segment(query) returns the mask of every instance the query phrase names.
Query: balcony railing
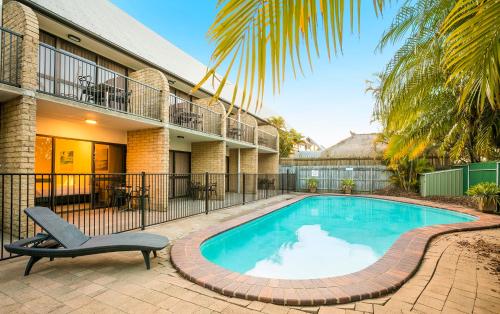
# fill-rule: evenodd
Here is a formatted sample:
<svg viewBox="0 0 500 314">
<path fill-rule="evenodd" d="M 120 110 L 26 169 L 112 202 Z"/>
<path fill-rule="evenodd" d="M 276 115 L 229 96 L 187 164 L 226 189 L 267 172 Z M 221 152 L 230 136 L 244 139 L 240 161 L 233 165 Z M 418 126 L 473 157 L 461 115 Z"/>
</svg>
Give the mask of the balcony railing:
<svg viewBox="0 0 500 314">
<path fill-rule="evenodd" d="M 266 147 L 275 150 L 277 150 L 277 138 L 276 136 L 262 130 L 258 130 L 258 145 Z"/>
<path fill-rule="evenodd" d="M 227 137 L 235 140 L 242 141 L 249 143 L 254 144 L 254 136 L 255 128 L 251 126 L 244 123 L 240 122 L 235 119 L 228 117 L 226 121 L 226 135 Z"/>
<path fill-rule="evenodd" d="M 169 123 L 185 128 L 211 134 L 222 136 L 221 125 L 222 119 L 222 115 L 209 109 L 193 103 L 189 101 L 171 94 L 170 93 Z"/>
<path fill-rule="evenodd" d="M 38 91 L 64 98 L 78 101 L 116 111 L 161 121 L 160 90 L 100 66 L 92 62 L 64 51 L 58 50 L 48 45 L 41 43 L 39 49 Z"/>
<path fill-rule="evenodd" d="M 0 82 L 7 84 L 18 86 L 20 85 L 20 71 L 21 53 L 22 35 L 16 33 L 10 30 L 0 27 Z"/>
</svg>

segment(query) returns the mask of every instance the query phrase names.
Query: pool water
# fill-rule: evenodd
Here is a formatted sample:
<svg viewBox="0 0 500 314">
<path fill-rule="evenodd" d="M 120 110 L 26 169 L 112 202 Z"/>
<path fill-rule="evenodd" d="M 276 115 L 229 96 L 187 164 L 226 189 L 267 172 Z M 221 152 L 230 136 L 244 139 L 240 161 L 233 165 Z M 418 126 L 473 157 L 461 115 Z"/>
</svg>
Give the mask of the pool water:
<svg viewBox="0 0 500 314">
<path fill-rule="evenodd" d="M 312 279 L 343 275 L 361 270 L 372 264 L 380 258 L 402 234 L 412 229 L 437 224 L 448 224 L 473 221 L 475 217 L 450 211 L 398 202 L 359 197 L 339 196 L 316 196 L 309 197 L 255 220 L 220 234 L 204 242 L 201 247 L 201 254 L 211 262 L 235 272 L 261 277 L 283 279 Z"/>
</svg>

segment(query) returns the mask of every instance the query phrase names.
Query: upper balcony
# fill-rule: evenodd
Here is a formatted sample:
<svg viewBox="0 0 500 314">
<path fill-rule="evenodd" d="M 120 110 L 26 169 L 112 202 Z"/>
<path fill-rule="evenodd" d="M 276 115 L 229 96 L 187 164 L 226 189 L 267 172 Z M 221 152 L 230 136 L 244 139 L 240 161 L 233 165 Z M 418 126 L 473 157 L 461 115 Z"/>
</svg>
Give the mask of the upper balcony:
<svg viewBox="0 0 500 314">
<path fill-rule="evenodd" d="M 0 83 L 2 83 L 16 86 L 20 86 L 20 73 L 22 42 L 22 35 L 19 34 L 5 28 L 0 27 Z"/>
<path fill-rule="evenodd" d="M 233 118 L 229 117 L 226 120 L 226 137 L 233 140 L 245 142 L 251 144 L 255 144 L 255 127 L 239 121 Z"/>
<path fill-rule="evenodd" d="M 277 136 L 274 135 L 262 130 L 258 130 L 258 142 L 259 146 L 262 146 L 268 148 L 272 150 L 277 150 Z"/>
<path fill-rule="evenodd" d="M 171 94 L 170 95 L 169 120 L 170 124 L 194 131 L 222 137 L 222 114 L 216 112 L 210 109 Z"/>
<path fill-rule="evenodd" d="M 115 72 L 72 54 L 42 43 L 40 43 L 39 52 L 38 79 L 38 91 L 44 93 L 71 100 L 126 114 L 159 121 L 161 121 L 160 90 Z"/>
</svg>

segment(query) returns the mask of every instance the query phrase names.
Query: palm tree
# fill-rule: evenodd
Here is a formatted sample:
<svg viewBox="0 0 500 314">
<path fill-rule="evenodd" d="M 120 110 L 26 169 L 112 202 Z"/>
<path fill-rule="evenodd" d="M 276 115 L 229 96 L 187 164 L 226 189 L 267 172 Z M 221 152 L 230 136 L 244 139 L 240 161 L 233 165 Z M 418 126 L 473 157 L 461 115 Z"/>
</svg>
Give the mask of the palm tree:
<svg viewBox="0 0 500 314">
<path fill-rule="evenodd" d="M 463 107 L 475 101 L 479 110 L 483 110 L 484 106 L 489 104 L 493 110 L 500 110 L 500 0 L 458 0 L 446 18 L 441 28 L 441 33 L 446 37 L 444 55 L 444 67 L 449 73 L 449 81 L 455 84 L 462 85 L 459 106 Z"/>
<path fill-rule="evenodd" d="M 209 80 L 218 80 L 218 85 L 213 99 L 218 99 L 231 72 L 236 73 L 231 103 L 247 109 L 253 102 L 259 109 L 263 96 L 266 77 L 271 71 L 274 92 L 279 92 L 289 66 L 294 75 L 303 71 L 303 55 L 307 55 L 309 65 L 312 69 L 312 53 L 320 54 L 319 42 L 320 38 L 319 27 L 322 27 L 323 39 L 328 57 L 342 49 L 345 10 L 349 12 L 351 30 L 355 29 L 354 22 L 356 16 L 359 30 L 361 0 L 245 0 L 219 0 L 216 18 L 208 32 L 208 38 L 216 44 L 212 55 L 210 68 L 194 89 L 198 89 Z M 373 0 L 374 9 L 377 14 L 381 12 L 385 0 Z M 215 74 L 224 66 L 228 66 L 221 77 Z"/>
<path fill-rule="evenodd" d="M 465 77 L 460 83 L 450 79 L 450 73 L 444 64 L 446 59 L 447 38 L 441 34 L 442 26 L 456 7 L 456 0 L 419 0 L 405 3 L 382 38 L 379 45 L 381 49 L 407 34 L 407 38 L 382 73 L 378 74 L 378 85 L 371 84 L 368 89 L 373 92 L 376 99 L 374 117 L 382 123 L 388 144 L 385 155 L 392 165 L 406 159 L 413 160 L 432 150 L 440 149 L 441 153 L 453 159 L 473 162 L 478 161 L 483 157 L 490 158 L 499 155 L 495 139 L 495 131 L 500 122 L 499 112 L 492 106 L 482 106 L 479 92 L 463 101 Z"/>
<path fill-rule="evenodd" d="M 307 55 L 308 65 L 312 68 L 312 54 L 320 55 L 319 41 L 320 37 L 318 30 L 322 27 L 323 39 L 328 58 L 342 49 L 342 39 L 344 35 L 344 14 L 348 13 L 352 31 L 356 17 L 359 30 L 361 1 L 349 0 L 219 0 L 216 18 L 207 35 L 216 44 L 211 59 L 211 66 L 194 89 L 200 88 L 203 84 L 211 79 L 219 81 L 214 97 L 218 99 L 231 72 L 237 73 L 233 89 L 232 105 L 236 102 L 242 108 L 247 108 L 251 103 L 255 103 L 257 109 L 261 105 L 266 78 L 270 71 L 273 84 L 273 91 L 278 92 L 285 78 L 286 69 L 290 66 L 294 75 L 303 69 L 303 56 Z M 409 12 L 401 11 L 399 15 L 406 20 L 407 26 L 401 24 L 388 33 L 385 43 L 405 37 L 420 17 L 435 23 L 427 27 L 420 27 L 420 33 L 432 29 L 432 38 L 419 33 L 420 38 L 427 38 L 427 45 L 435 45 L 439 41 L 445 73 L 445 82 L 459 88 L 460 110 L 472 109 L 464 107 L 471 104 L 471 97 L 477 102 L 476 108 L 482 110 L 485 102 L 495 110 L 500 109 L 500 0 L 407 0 L 403 5 Z M 372 0 L 375 12 L 381 14 L 385 0 Z M 228 67 L 222 76 L 215 75 L 224 65 Z M 412 47 L 424 49 L 408 41 L 405 50 Z M 433 9 L 424 10 L 423 5 Z M 421 59 L 426 59 L 428 55 L 422 55 Z M 428 16 L 418 14 L 424 11 Z"/>
<path fill-rule="evenodd" d="M 304 142 L 304 136 L 293 128 L 289 129 L 286 125 L 284 118 L 280 116 L 269 117 L 268 120 L 269 123 L 274 126 L 278 129 L 279 137 L 279 155 L 284 158 L 288 157 L 294 150 L 296 146 Z"/>
</svg>

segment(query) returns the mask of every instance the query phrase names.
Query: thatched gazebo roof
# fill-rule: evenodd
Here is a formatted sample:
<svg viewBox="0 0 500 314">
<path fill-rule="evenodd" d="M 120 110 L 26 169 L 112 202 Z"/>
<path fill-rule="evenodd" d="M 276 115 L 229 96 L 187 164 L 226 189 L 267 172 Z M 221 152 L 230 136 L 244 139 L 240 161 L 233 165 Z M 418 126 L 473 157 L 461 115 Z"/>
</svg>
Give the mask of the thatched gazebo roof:
<svg viewBox="0 0 500 314">
<path fill-rule="evenodd" d="M 351 131 L 351 136 L 326 149 L 322 151 L 320 158 L 350 159 L 372 159 L 381 158 L 386 145 L 381 143 L 376 143 L 377 133 L 361 134 L 357 134 Z"/>
</svg>

